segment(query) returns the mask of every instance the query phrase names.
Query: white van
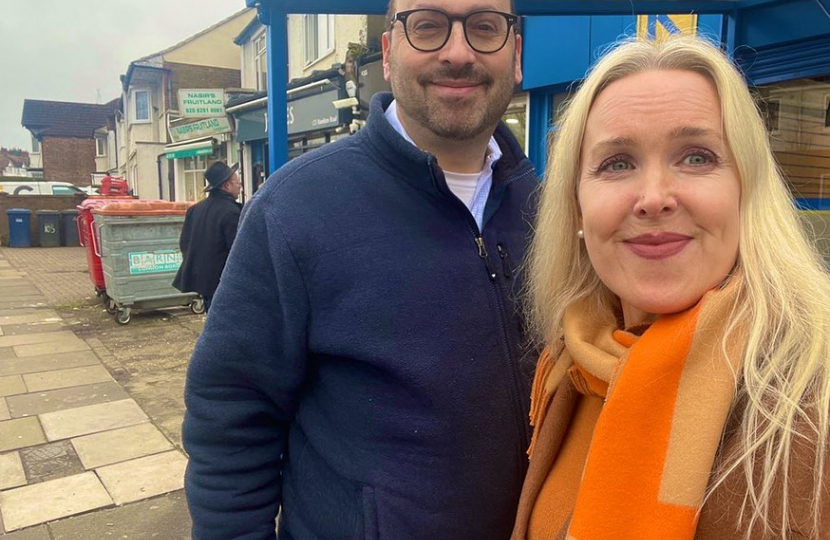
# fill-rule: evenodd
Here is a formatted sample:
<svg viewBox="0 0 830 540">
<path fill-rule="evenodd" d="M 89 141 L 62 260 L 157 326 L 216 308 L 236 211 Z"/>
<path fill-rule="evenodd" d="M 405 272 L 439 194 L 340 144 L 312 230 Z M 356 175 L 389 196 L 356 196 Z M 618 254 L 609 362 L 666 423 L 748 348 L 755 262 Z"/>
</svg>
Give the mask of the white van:
<svg viewBox="0 0 830 540">
<path fill-rule="evenodd" d="M 50 181 L 34 179 L 25 179 L 10 181 L 0 179 L 0 192 L 4 192 L 15 195 L 65 195 L 86 194 L 82 189 L 70 183 L 66 182 Z"/>
</svg>

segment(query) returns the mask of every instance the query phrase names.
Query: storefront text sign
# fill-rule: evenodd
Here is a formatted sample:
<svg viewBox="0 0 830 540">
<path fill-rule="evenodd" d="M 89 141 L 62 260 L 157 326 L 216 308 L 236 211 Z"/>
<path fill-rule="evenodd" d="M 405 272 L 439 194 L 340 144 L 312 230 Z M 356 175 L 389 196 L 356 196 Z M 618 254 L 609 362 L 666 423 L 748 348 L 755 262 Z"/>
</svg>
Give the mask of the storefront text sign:
<svg viewBox="0 0 830 540">
<path fill-rule="evenodd" d="M 225 117 L 219 117 L 215 118 L 210 118 L 182 125 L 171 125 L 169 128 L 172 142 L 176 143 L 188 140 L 227 132 L 231 131 L 229 120 Z"/>
<path fill-rule="evenodd" d="M 129 270 L 131 275 L 142 274 L 173 272 L 177 271 L 182 262 L 183 258 L 182 253 L 177 250 L 157 250 L 159 251 L 139 252 L 129 252 Z"/>
<path fill-rule="evenodd" d="M 320 130 L 341 124 L 339 112 L 333 105 L 333 101 L 338 99 L 338 90 L 334 88 L 324 92 L 288 102 L 287 107 L 287 115 L 288 133 L 293 134 Z"/>
<path fill-rule="evenodd" d="M 225 115 L 225 97 L 223 89 L 180 89 L 178 92 L 179 104 L 179 112 L 182 117 L 217 117 Z"/>
</svg>

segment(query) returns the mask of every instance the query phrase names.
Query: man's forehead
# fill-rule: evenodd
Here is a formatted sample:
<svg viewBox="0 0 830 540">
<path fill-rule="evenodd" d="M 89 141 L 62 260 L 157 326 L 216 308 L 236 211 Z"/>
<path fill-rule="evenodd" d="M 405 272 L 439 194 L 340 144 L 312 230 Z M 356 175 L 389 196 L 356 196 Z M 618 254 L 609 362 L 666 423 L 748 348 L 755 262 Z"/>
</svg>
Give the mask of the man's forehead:
<svg viewBox="0 0 830 540">
<path fill-rule="evenodd" d="M 511 5 L 510 0 L 396 0 L 396 11 L 400 12 L 406 10 L 427 8 L 443 10 L 449 13 L 468 13 L 473 11 L 486 10 L 509 11 Z"/>
</svg>

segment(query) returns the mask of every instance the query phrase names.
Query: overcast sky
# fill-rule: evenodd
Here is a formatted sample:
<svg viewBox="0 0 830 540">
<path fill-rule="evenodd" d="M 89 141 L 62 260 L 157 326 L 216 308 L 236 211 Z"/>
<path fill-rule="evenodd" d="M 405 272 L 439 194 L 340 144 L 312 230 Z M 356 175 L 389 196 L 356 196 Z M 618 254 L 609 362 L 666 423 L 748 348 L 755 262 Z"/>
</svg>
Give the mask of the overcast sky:
<svg viewBox="0 0 830 540">
<path fill-rule="evenodd" d="M 121 95 L 120 76 L 125 73 L 130 62 L 167 48 L 203 30 L 225 18 L 245 8 L 245 0 L 3 0 L 0 18 L 0 146 L 31 149 L 30 133 L 20 125 L 24 98 L 89 103 L 105 103 Z"/>
</svg>

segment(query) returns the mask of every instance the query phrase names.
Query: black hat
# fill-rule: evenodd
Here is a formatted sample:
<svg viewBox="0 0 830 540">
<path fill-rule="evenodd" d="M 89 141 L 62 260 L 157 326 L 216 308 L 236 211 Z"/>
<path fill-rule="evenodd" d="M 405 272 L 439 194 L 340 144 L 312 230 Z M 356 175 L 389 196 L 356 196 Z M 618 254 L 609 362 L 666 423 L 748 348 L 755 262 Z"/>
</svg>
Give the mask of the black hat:
<svg viewBox="0 0 830 540">
<path fill-rule="evenodd" d="M 207 191 L 218 188 L 228 180 L 236 172 L 239 167 L 239 163 L 235 163 L 229 167 L 225 162 L 218 161 L 214 163 L 205 171 L 204 176 L 209 185 L 204 190 Z"/>
</svg>

